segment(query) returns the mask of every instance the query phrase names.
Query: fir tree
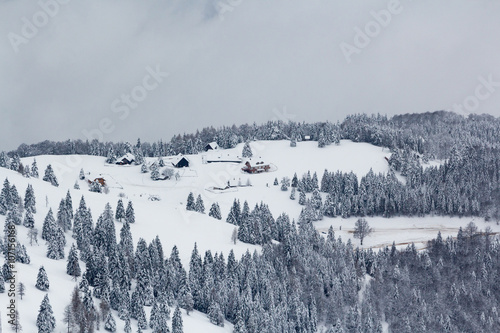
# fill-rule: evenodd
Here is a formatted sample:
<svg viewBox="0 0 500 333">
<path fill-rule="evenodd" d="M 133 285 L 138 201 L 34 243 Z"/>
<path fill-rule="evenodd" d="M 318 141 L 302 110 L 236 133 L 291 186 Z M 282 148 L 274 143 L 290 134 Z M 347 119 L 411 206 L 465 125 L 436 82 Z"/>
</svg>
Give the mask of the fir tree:
<svg viewBox="0 0 500 333">
<path fill-rule="evenodd" d="M 69 212 L 66 203 L 65 199 L 61 199 L 58 210 L 57 215 L 57 223 L 60 228 L 64 231 L 70 230 L 71 228 L 71 216 Z"/>
<path fill-rule="evenodd" d="M 294 187 L 293 186 L 290 194 L 290 198 L 291 200 L 295 200 L 296 196 L 296 188 Z"/>
<path fill-rule="evenodd" d="M 141 169 L 141 173 L 147 173 L 148 171 L 148 169 L 145 162 L 143 164 L 142 162 Z"/>
<path fill-rule="evenodd" d="M 172 321 L 172 333 L 183 333 L 183 322 L 181 312 L 178 305 L 176 307 L 173 314 Z"/>
<path fill-rule="evenodd" d="M 228 223 L 236 225 L 239 225 L 241 210 L 240 202 L 238 200 L 234 199 L 233 204 L 231 208 L 227 218 L 226 221 Z"/>
<path fill-rule="evenodd" d="M 224 327 L 224 317 L 219 304 L 218 303 L 214 301 L 210 306 L 208 310 L 208 314 L 207 314 L 209 319 L 212 324 L 222 327 Z"/>
<path fill-rule="evenodd" d="M 9 162 L 9 158 L 5 152 L 3 151 L 1 152 L 0 153 L 0 167 L 4 168 L 8 168 L 10 167 Z"/>
<path fill-rule="evenodd" d="M 192 192 L 190 192 L 187 198 L 186 210 L 191 211 L 196 211 L 195 201 L 194 196 Z"/>
<path fill-rule="evenodd" d="M 35 287 L 40 290 L 42 291 L 46 291 L 48 290 L 50 285 L 49 282 L 47 274 L 43 266 L 41 266 L 38 273 L 36 282 Z"/>
<path fill-rule="evenodd" d="M 75 183 L 73 187 L 75 190 L 80 190 L 80 185 L 79 187 L 78 181 L 75 181 Z"/>
<path fill-rule="evenodd" d="M 115 218 L 116 220 L 121 222 L 124 218 L 125 220 L 125 211 L 122 199 L 119 199 L 117 205 L 116 211 L 115 214 Z"/>
<path fill-rule="evenodd" d="M 304 191 L 300 191 L 299 194 L 299 199 L 298 203 L 301 205 L 305 205 L 306 203 L 306 196 Z"/>
<path fill-rule="evenodd" d="M 67 213 L 70 219 L 74 219 L 73 208 L 72 198 L 69 189 L 66 194 L 65 200 L 66 210 L 67 208 Z"/>
<path fill-rule="evenodd" d="M 78 255 L 77 250 L 74 244 L 73 244 L 70 250 L 68 257 L 66 269 L 67 274 L 75 278 L 81 275 L 81 270 L 79 264 Z"/>
<path fill-rule="evenodd" d="M 244 146 L 242 152 L 242 157 L 246 158 L 250 158 L 254 155 L 253 154 L 252 150 L 248 141 L 244 144 Z"/>
<path fill-rule="evenodd" d="M 24 207 L 27 211 L 31 211 L 32 214 L 36 213 L 36 200 L 33 188 L 31 184 L 28 184 L 25 194 L 24 201 Z"/>
<path fill-rule="evenodd" d="M 79 173 L 79 179 L 81 180 L 85 180 L 86 176 L 85 178 L 85 174 L 83 168 L 82 168 Z"/>
<path fill-rule="evenodd" d="M 51 259 L 57 260 L 65 258 L 64 250 L 65 242 L 65 237 L 64 233 L 62 229 L 59 225 L 54 224 L 51 229 L 51 233 L 47 240 L 47 257 Z"/>
<path fill-rule="evenodd" d="M 205 213 L 205 209 L 204 205 L 203 200 L 200 194 L 197 197 L 195 204 L 195 211 L 203 214 Z"/>
<path fill-rule="evenodd" d="M 49 301 L 48 295 L 46 294 L 40 306 L 39 311 L 37 318 L 36 325 L 38 329 L 38 333 L 49 333 L 53 332 L 56 326 L 56 322 L 53 313 L 52 308 Z"/>
<path fill-rule="evenodd" d="M 152 180 L 156 181 L 160 179 L 160 176 L 159 167 L 157 163 L 158 162 L 154 162 L 151 166 L 151 175 L 150 175 Z"/>
<path fill-rule="evenodd" d="M 49 164 L 46 169 L 45 172 L 45 176 L 44 174 L 43 180 L 50 183 L 54 186 L 58 187 L 59 186 L 58 182 L 51 165 Z"/>
<path fill-rule="evenodd" d="M 126 208 L 125 217 L 126 222 L 131 223 L 135 223 L 135 214 L 133 206 L 132 201 L 129 201 Z"/>
<path fill-rule="evenodd" d="M 34 160 L 31 167 L 31 177 L 35 178 L 39 178 L 39 173 L 36 160 L 35 158 Z"/>
<path fill-rule="evenodd" d="M 105 325 L 104 327 L 106 331 L 112 332 L 116 332 L 116 323 L 111 313 L 110 311 L 106 316 Z"/>
<path fill-rule="evenodd" d="M 220 208 L 217 202 L 214 202 L 211 207 L 209 212 L 209 216 L 219 220 L 223 219 L 222 218 L 220 210 Z"/>
<path fill-rule="evenodd" d="M 89 191 L 97 193 L 102 193 L 103 189 L 103 186 L 98 182 L 100 181 L 94 180 L 96 181 L 92 181 L 89 185 Z"/>
</svg>

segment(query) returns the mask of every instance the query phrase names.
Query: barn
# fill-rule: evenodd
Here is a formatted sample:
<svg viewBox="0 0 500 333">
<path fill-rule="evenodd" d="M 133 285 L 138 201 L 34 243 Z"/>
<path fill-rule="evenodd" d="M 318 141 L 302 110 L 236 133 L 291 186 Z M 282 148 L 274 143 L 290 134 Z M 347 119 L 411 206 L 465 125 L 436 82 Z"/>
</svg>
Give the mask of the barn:
<svg viewBox="0 0 500 333">
<path fill-rule="evenodd" d="M 187 158 L 181 155 L 178 155 L 177 157 L 172 160 L 172 165 L 177 168 L 189 167 L 190 162 L 189 161 Z"/>
<path fill-rule="evenodd" d="M 217 142 L 210 142 L 212 143 L 208 143 L 205 147 L 204 149 L 205 151 L 214 150 L 218 150 L 219 146 L 218 146 Z"/>
<path fill-rule="evenodd" d="M 115 164 L 120 165 L 128 165 L 132 164 L 135 160 L 135 156 L 129 153 L 126 154 L 120 158 L 119 158 Z"/>
</svg>

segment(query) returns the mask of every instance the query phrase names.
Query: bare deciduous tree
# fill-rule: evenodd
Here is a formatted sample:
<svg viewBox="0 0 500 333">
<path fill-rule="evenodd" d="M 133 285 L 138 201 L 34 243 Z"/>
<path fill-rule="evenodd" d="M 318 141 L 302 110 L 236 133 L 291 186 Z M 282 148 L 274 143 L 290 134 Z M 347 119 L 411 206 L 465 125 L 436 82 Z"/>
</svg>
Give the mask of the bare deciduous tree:
<svg viewBox="0 0 500 333">
<path fill-rule="evenodd" d="M 370 228 L 368 222 L 363 218 L 359 218 L 356 222 L 355 224 L 354 235 L 355 238 L 359 238 L 360 240 L 361 245 L 363 245 L 363 241 L 365 237 L 369 236 L 374 230 Z"/>
</svg>

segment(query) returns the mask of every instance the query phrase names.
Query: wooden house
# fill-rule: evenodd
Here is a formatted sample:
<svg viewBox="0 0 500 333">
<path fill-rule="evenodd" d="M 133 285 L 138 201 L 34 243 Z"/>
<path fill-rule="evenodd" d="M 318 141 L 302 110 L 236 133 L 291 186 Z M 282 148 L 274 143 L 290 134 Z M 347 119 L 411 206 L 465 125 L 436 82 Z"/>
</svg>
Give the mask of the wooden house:
<svg viewBox="0 0 500 333">
<path fill-rule="evenodd" d="M 269 164 L 261 160 L 252 160 L 250 159 L 245 162 L 243 169 L 242 167 L 242 171 L 253 174 L 258 173 L 266 172 L 270 170 L 271 168 Z"/>
</svg>

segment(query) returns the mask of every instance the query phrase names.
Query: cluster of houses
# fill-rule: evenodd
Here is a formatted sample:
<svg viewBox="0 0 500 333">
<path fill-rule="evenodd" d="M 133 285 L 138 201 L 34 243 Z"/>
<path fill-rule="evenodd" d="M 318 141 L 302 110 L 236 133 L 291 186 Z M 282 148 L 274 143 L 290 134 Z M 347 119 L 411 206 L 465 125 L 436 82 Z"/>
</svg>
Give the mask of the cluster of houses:
<svg viewBox="0 0 500 333">
<path fill-rule="evenodd" d="M 243 158 L 229 154 L 218 153 L 220 150 L 217 142 L 209 142 L 204 148 L 205 152 L 214 152 L 211 154 L 206 154 L 202 156 L 202 163 L 243 163 Z M 253 174 L 265 172 L 268 172 L 271 168 L 270 164 L 265 162 L 260 159 L 253 159 L 252 158 L 244 160 L 244 165 L 241 170 L 246 173 Z M 180 168 L 189 167 L 190 163 L 189 159 L 181 154 L 168 159 L 173 167 Z M 135 162 L 135 155 L 128 153 L 116 160 L 116 165 L 129 165 Z"/>
</svg>

